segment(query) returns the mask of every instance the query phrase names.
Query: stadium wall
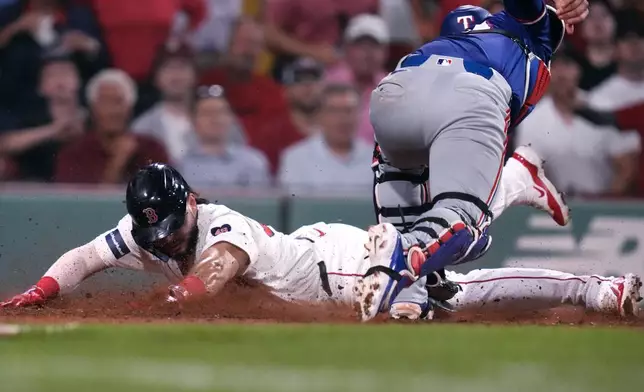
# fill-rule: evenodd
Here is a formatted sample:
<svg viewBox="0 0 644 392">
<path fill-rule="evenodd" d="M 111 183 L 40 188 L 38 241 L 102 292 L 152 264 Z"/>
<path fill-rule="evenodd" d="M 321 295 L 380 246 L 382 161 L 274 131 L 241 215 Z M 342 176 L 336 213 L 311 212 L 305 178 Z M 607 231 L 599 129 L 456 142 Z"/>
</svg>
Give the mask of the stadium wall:
<svg viewBox="0 0 644 392">
<path fill-rule="evenodd" d="M 509 266 L 550 268 L 578 273 L 621 274 L 625 272 L 635 272 L 644 275 L 644 202 L 603 201 L 599 202 L 572 202 L 573 220 L 569 227 L 562 228 L 553 223 L 547 215 L 526 207 L 513 208 L 500 217 L 492 226 L 494 243 L 485 258 L 458 268 L 463 269 Z M 0 294 L 21 290 L 41 276 L 56 258 L 68 249 L 89 241 L 99 234 L 113 227 L 125 213 L 122 191 L 38 189 L 0 192 Z M 253 194 L 229 192 L 209 199 L 230 207 L 278 230 L 288 232 L 302 225 L 320 221 L 345 223 L 365 228 L 373 222 L 373 212 L 370 198 L 352 195 L 340 198 L 321 195 L 296 196 L 274 193 Z M 162 281 L 135 273 L 112 271 L 96 277 L 84 288 L 107 287 L 130 288 Z"/>
</svg>

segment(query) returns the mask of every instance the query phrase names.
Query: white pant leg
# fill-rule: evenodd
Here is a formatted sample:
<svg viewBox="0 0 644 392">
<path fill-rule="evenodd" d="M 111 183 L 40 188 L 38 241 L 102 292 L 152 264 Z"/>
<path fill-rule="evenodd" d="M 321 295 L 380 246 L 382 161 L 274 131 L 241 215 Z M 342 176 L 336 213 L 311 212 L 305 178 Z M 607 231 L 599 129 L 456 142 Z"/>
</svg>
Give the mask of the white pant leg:
<svg viewBox="0 0 644 392">
<path fill-rule="evenodd" d="M 599 292 L 601 283 L 611 279 L 597 275 L 587 276 L 579 276 L 554 270 L 542 269 L 514 268 L 500 268 L 498 269 L 479 269 L 471 271 L 466 274 L 461 274 L 449 271 L 446 277 L 460 284 L 463 290 L 449 301 L 456 308 L 474 307 L 479 308 L 498 308 L 506 306 L 514 308 L 539 309 L 556 307 L 562 304 L 584 305 L 588 308 L 599 309 Z"/>
<path fill-rule="evenodd" d="M 313 230 L 312 236 L 315 236 L 315 250 L 317 263 L 324 262 L 328 284 L 327 291 L 322 289 L 318 299 L 332 301 L 351 305 L 355 302 L 353 288 L 359 278 L 365 274 L 370 266 L 370 262 L 364 245 L 368 240 L 368 235 L 366 231 L 346 224 L 329 224 L 319 223 L 309 227 Z"/>
</svg>

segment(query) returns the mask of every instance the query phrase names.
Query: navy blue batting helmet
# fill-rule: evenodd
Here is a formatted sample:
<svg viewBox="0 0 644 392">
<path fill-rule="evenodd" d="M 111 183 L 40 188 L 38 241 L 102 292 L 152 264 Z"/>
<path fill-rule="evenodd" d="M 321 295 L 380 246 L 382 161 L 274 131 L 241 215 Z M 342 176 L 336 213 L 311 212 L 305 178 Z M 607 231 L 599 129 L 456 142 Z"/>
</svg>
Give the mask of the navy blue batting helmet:
<svg viewBox="0 0 644 392">
<path fill-rule="evenodd" d="M 440 35 L 443 36 L 458 34 L 471 29 L 475 26 L 481 23 L 486 19 L 491 16 L 491 13 L 485 9 L 477 6 L 469 5 L 464 5 L 454 9 L 446 15 L 441 25 Z"/>
<path fill-rule="evenodd" d="M 169 165 L 158 163 L 154 163 L 139 170 L 127 186 L 126 199 L 127 210 L 133 221 L 132 234 L 136 243 L 145 248 L 149 248 L 153 242 L 167 237 L 183 225 L 185 217 L 188 197 L 191 189 L 178 171 Z"/>
</svg>

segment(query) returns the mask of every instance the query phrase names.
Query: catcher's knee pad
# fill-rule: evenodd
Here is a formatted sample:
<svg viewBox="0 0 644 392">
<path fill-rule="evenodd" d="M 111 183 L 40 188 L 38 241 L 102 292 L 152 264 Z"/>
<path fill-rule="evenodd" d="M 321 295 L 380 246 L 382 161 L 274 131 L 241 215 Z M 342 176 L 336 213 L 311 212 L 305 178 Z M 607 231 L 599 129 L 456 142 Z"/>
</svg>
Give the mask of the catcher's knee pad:
<svg viewBox="0 0 644 392">
<path fill-rule="evenodd" d="M 478 259 L 487 253 L 491 245 L 492 241 L 492 236 L 488 232 L 487 228 L 485 228 L 480 236 L 470 249 L 468 253 L 460 260 L 455 264 L 461 264 L 473 261 Z"/>
<path fill-rule="evenodd" d="M 405 231 L 405 226 L 416 221 L 421 214 L 430 209 L 428 183 L 429 173 L 427 167 L 420 167 L 416 169 L 404 170 L 398 169 L 390 165 L 382 155 L 377 144 L 374 150 L 374 156 L 372 164 L 372 169 L 374 173 L 373 201 L 376 218 L 379 223 L 391 223 L 400 231 Z"/>
</svg>

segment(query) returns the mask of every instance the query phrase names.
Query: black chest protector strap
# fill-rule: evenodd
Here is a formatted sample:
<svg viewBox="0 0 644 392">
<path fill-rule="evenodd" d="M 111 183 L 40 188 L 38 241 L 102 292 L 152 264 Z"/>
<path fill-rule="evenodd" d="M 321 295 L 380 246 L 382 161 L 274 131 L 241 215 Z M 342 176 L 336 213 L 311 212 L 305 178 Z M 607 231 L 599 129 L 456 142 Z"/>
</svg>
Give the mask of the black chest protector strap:
<svg viewBox="0 0 644 392">
<path fill-rule="evenodd" d="M 487 30 L 470 30 L 465 32 L 461 34 L 447 36 L 448 38 L 457 39 L 462 38 L 463 35 L 492 34 L 499 34 L 504 36 L 510 39 L 520 47 L 524 54 L 528 57 L 532 52 L 522 39 L 510 32 L 506 30 L 494 28 Z"/>
</svg>

